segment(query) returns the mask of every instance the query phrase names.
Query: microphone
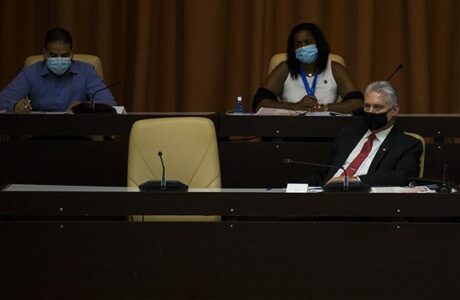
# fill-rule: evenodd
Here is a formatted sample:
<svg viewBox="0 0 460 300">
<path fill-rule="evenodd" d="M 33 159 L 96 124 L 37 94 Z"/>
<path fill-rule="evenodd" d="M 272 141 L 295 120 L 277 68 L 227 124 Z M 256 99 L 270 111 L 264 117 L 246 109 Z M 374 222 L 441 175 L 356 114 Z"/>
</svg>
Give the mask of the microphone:
<svg viewBox="0 0 460 300">
<path fill-rule="evenodd" d="M 149 180 L 139 185 L 139 190 L 142 192 L 165 191 L 188 191 L 188 186 L 181 182 L 177 180 L 165 180 L 165 167 L 164 162 L 162 157 L 163 155 L 162 151 L 158 151 L 158 155 L 162 166 L 162 173 L 161 180 Z"/>
<path fill-rule="evenodd" d="M 166 190 L 166 186 L 165 173 L 165 168 L 164 163 L 162 157 L 162 152 L 160 151 L 159 150 L 158 155 L 160 158 L 161 163 L 162 167 L 162 173 L 161 184 L 161 188 L 162 190 Z"/>
<path fill-rule="evenodd" d="M 447 169 L 447 165 L 445 162 L 443 165 L 442 178 L 442 180 L 437 179 L 423 178 L 415 177 L 417 178 L 409 178 L 409 185 L 410 187 L 421 186 L 426 186 L 431 189 L 436 191 L 438 193 L 452 193 L 452 191 L 455 186 L 456 185 L 452 182 L 447 180 L 447 175 L 446 177 Z"/>
<path fill-rule="evenodd" d="M 120 84 L 122 82 L 118 81 L 117 81 L 105 87 L 95 91 L 91 97 L 89 101 L 83 102 L 71 108 L 74 114 L 89 113 L 116 113 L 116 109 L 111 106 L 103 103 L 95 103 L 95 96 L 100 92 Z"/>
<path fill-rule="evenodd" d="M 329 168 L 342 169 L 344 173 L 343 190 L 344 191 L 348 191 L 349 189 L 349 180 L 348 175 L 345 169 L 341 166 L 330 165 L 318 163 L 306 162 L 293 160 L 288 158 L 285 158 L 281 161 L 286 164 L 294 164 L 307 165 L 312 166 Z"/>
<path fill-rule="evenodd" d="M 386 81 L 390 81 L 390 80 L 398 71 L 402 69 L 403 65 L 401 64 L 398 65 L 398 66 L 391 74 L 386 80 Z"/>
<path fill-rule="evenodd" d="M 122 82 L 118 81 L 116 82 L 115 82 L 110 85 L 100 89 L 94 92 L 90 100 L 90 106 L 93 111 L 94 111 L 95 105 L 95 96 L 100 92 L 110 88 L 121 83 Z"/>
<path fill-rule="evenodd" d="M 452 191 L 452 189 L 451 184 L 448 183 L 446 179 L 447 165 L 446 162 L 443 166 L 442 183 L 439 189 L 437 189 L 437 192 L 440 193 L 451 193 Z"/>
<path fill-rule="evenodd" d="M 364 108 L 362 107 L 360 107 L 353 110 L 352 111 L 352 115 L 355 116 L 362 116 L 363 112 L 364 112 Z M 390 81 L 393 76 L 400 70 L 402 69 L 403 65 L 401 64 L 400 63 L 397 67 L 386 80 L 386 81 Z"/>
<path fill-rule="evenodd" d="M 351 191 L 355 192 L 362 191 L 369 192 L 370 186 L 363 182 L 359 181 L 354 181 L 350 184 L 348 174 L 345 168 L 341 167 L 343 166 L 318 163 L 299 161 L 294 160 L 287 158 L 285 158 L 281 161 L 286 164 L 295 164 L 313 166 L 327 168 L 332 168 L 337 170 L 340 169 L 344 171 L 344 177 L 343 184 L 340 184 L 340 182 L 330 182 L 323 186 L 323 190 L 331 192 L 341 191 L 346 192 Z"/>
</svg>

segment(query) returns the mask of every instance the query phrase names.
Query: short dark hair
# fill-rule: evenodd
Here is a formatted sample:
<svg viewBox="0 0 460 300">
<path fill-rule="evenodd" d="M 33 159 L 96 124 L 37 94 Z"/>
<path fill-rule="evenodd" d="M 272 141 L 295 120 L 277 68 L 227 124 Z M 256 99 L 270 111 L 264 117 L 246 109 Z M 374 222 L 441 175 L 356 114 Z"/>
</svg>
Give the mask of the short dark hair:
<svg viewBox="0 0 460 300">
<path fill-rule="evenodd" d="M 311 31 L 316 40 L 318 51 L 318 58 L 315 72 L 320 73 L 327 68 L 328 59 L 329 55 L 329 46 L 327 41 L 323 33 L 319 27 L 315 24 L 311 23 L 302 23 L 295 26 L 291 31 L 288 38 L 287 47 L 287 62 L 290 73 L 292 77 L 296 79 L 299 74 L 299 60 L 297 60 L 295 53 L 295 36 L 299 31 L 306 30 Z"/>
<path fill-rule="evenodd" d="M 70 48 L 72 49 L 73 48 L 73 44 L 72 39 L 70 32 L 65 29 L 57 27 L 49 30 L 46 35 L 44 43 L 44 48 L 47 49 L 47 45 L 50 43 L 57 42 L 65 43 L 66 44 L 70 44 Z"/>
</svg>

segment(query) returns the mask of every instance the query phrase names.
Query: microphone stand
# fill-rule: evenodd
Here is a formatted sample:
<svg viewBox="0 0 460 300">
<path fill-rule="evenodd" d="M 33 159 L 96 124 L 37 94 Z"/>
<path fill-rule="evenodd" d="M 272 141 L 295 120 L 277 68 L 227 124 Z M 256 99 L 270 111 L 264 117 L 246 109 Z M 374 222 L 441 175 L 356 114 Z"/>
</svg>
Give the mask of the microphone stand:
<svg viewBox="0 0 460 300">
<path fill-rule="evenodd" d="M 399 64 L 397 68 L 392 72 L 394 73 L 390 73 L 392 74 L 385 80 L 388 81 L 401 69 L 402 69 L 403 65 L 401 64 Z"/>
<path fill-rule="evenodd" d="M 344 178 L 343 182 L 342 191 L 346 192 L 353 191 L 357 191 L 355 192 L 362 191 L 369 191 L 370 187 L 370 186 L 360 181 L 358 182 L 350 188 L 349 176 L 348 175 L 347 171 L 342 166 L 332 165 L 317 163 L 298 161 L 287 158 L 283 158 L 282 162 L 288 164 L 297 164 L 304 165 L 321 167 L 328 168 L 340 169 L 343 170 L 344 174 Z M 328 184 L 327 184 L 322 188 L 326 190 L 328 186 Z M 330 192 L 334 189 L 332 185 L 330 187 Z"/>
<path fill-rule="evenodd" d="M 163 153 L 159 150 L 158 155 L 160 159 L 162 167 L 162 175 L 161 180 L 149 180 L 139 185 L 139 190 L 142 192 L 152 192 L 159 191 L 163 192 L 172 191 L 179 191 L 183 192 L 188 190 L 188 186 L 181 182 L 177 180 L 165 180 L 165 166 L 162 157 Z"/>
<path fill-rule="evenodd" d="M 393 76 L 403 68 L 403 65 L 401 64 L 399 64 L 396 69 L 392 72 L 390 76 L 389 75 L 385 81 L 390 81 Z M 360 107 L 353 110 L 352 111 L 352 115 L 355 116 L 361 116 L 363 114 L 364 108 L 362 107 Z"/>
<path fill-rule="evenodd" d="M 161 163 L 162 167 L 162 171 L 161 186 L 161 190 L 166 190 L 166 186 L 165 173 L 165 167 L 162 157 L 162 152 L 160 151 L 159 150 L 158 155 L 160 158 Z"/>
<path fill-rule="evenodd" d="M 343 189 L 345 191 L 349 191 L 349 178 L 346 170 L 342 167 L 342 168 L 344 171 Z"/>
<path fill-rule="evenodd" d="M 104 90 L 109 89 L 112 87 L 121 83 L 122 82 L 118 81 L 110 85 L 100 89 L 93 93 L 93 94 L 90 100 L 90 108 L 94 113 L 95 111 L 95 96 L 100 92 Z"/>
<path fill-rule="evenodd" d="M 450 193 L 452 192 L 452 188 L 451 185 L 447 182 L 446 177 L 447 168 L 447 164 L 443 164 L 443 165 L 442 183 L 439 189 L 436 191 L 439 193 Z"/>
<path fill-rule="evenodd" d="M 349 178 L 347 173 L 345 169 L 341 166 L 336 166 L 318 163 L 305 162 L 293 160 L 288 158 L 286 158 L 282 160 L 283 163 L 290 164 L 297 164 L 313 166 L 329 168 L 342 169 L 344 173 L 343 187 L 343 191 L 348 191 L 349 189 Z"/>
<path fill-rule="evenodd" d="M 98 93 L 102 91 L 110 88 L 121 83 L 122 82 L 118 81 L 110 85 L 100 89 L 94 92 L 89 101 L 83 102 L 73 107 L 72 106 L 72 111 L 74 114 L 89 113 L 116 113 L 116 110 L 111 106 L 103 103 L 99 103 L 96 105 L 95 101 L 95 97 Z"/>
</svg>

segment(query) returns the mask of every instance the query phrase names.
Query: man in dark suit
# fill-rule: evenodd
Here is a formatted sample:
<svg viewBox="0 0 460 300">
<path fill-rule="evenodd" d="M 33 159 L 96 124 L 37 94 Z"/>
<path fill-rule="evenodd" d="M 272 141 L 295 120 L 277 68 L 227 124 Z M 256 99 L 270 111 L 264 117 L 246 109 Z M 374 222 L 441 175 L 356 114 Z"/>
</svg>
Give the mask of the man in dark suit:
<svg viewBox="0 0 460 300">
<path fill-rule="evenodd" d="M 418 177 L 420 159 L 423 149 L 422 143 L 417 139 L 405 134 L 393 124 L 399 111 L 399 107 L 395 89 L 387 81 L 378 81 L 370 84 L 366 89 L 365 96 L 364 109 L 362 116 L 364 122 L 344 128 L 338 135 L 328 156 L 323 160 L 324 164 L 343 166 L 352 180 L 359 180 L 372 186 L 400 186 L 407 185 L 410 177 Z M 306 179 L 310 185 L 318 186 L 330 181 L 343 181 L 343 171 L 334 169 L 318 168 Z"/>
</svg>

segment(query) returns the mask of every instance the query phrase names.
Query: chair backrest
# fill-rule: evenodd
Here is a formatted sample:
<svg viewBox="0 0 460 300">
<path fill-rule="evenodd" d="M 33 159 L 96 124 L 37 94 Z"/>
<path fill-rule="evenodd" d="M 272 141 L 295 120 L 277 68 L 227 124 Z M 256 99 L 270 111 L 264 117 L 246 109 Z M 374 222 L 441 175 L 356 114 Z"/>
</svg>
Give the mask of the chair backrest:
<svg viewBox="0 0 460 300">
<path fill-rule="evenodd" d="M 164 160 L 166 179 L 178 180 L 193 188 L 221 188 L 221 183 L 219 159 L 216 134 L 213 122 L 209 119 L 200 117 L 173 117 L 169 118 L 161 118 L 136 121 L 132 126 L 129 143 L 127 186 L 138 186 L 148 180 L 161 180 L 162 168 L 157 152 L 162 151 Z"/>
<path fill-rule="evenodd" d="M 271 59 L 269 65 L 269 71 L 268 73 L 270 74 L 276 66 L 277 66 L 282 62 L 287 60 L 287 54 L 285 53 L 277 53 L 279 54 L 275 54 Z M 344 59 L 339 55 L 335 54 L 329 54 L 329 57 L 331 60 L 339 63 L 345 67 L 346 66 L 345 63 Z"/>
<path fill-rule="evenodd" d="M 94 55 L 80 54 L 74 54 L 73 56 L 73 60 L 78 61 L 84 62 L 90 64 L 94 66 L 96 71 L 99 76 L 103 79 L 103 70 L 102 63 L 99 57 Z M 24 67 L 26 67 L 35 63 L 43 60 L 43 55 L 41 54 L 39 55 L 35 55 L 27 57 L 24 63 Z"/>
<path fill-rule="evenodd" d="M 420 158 L 420 168 L 419 177 L 423 177 L 424 172 L 424 168 L 425 150 L 425 141 L 423 137 L 418 134 L 410 132 L 404 132 L 405 134 L 413 137 L 421 141 L 423 149 L 422 154 Z"/>
</svg>

